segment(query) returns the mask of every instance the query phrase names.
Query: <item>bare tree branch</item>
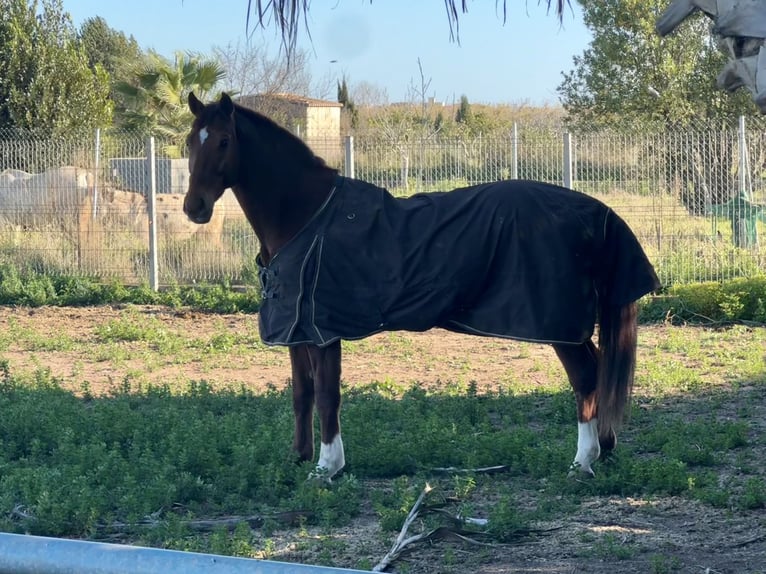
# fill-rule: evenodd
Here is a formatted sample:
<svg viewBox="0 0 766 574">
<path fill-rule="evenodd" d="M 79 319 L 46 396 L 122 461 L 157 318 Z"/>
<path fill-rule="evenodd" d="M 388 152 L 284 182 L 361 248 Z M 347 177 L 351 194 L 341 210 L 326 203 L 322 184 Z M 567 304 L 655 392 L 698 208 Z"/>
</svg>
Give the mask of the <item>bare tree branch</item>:
<svg viewBox="0 0 766 574">
<path fill-rule="evenodd" d="M 410 511 L 391 549 L 376 565 L 372 571 L 375 572 L 382 572 L 395 560 L 399 557 L 406 546 L 428 537 L 428 533 L 422 533 L 414 536 L 406 537 L 408 531 L 411 525 L 418 516 L 423 502 L 428 493 L 433 489 L 427 483 Z"/>
<path fill-rule="evenodd" d="M 493 534 L 484 530 L 476 530 L 476 528 L 486 529 L 490 523 L 487 519 L 471 518 L 453 514 L 437 505 L 430 505 L 425 503 L 427 496 L 433 489 L 427 482 L 408 514 L 398 535 L 391 548 L 386 554 L 373 568 L 372 572 L 383 572 L 404 553 L 412 549 L 415 544 L 426 541 L 445 540 L 451 540 L 478 546 L 498 546 Z M 415 534 L 409 535 L 409 531 L 415 521 L 429 512 L 436 513 L 448 519 L 452 526 L 441 526 Z M 521 538 L 534 534 L 544 534 L 562 528 L 562 526 L 545 529 L 520 528 L 513 532 L 513 539 Z M 490 540 L 493 542 L 485 542 L 481 540 Z"/>
<path fill-rule="evenodd" d="M 510 471 L 510 466 L 506 465 L 498 465 L 489 467 L 471 468 L 441 467 L 432 468 L 429 470 L 433 473 L 448 475 L 463 474 L 496 474 Z"/>
<path fill-rule="evenodd" d="M 290 64 L 283 54 L 271 55 L 265 45 L 254 42 L 239 42 L 213 48 L 215 56 L 226 73 L 223 83 L 224 91 L 241 96 L 260 94 L 292 93 L 311 96 L 315 93 L 309 64 L 309 54 L 303 50 L 294 51 Z"/>
</svg>

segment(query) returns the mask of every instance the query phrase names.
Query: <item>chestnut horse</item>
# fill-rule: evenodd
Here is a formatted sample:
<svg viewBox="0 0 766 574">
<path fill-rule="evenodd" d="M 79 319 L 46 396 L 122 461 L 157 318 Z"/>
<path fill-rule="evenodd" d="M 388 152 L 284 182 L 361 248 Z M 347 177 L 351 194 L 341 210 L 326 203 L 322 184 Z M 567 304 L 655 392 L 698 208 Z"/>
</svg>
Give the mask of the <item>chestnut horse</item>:
<svg viewBox="0 0 766 574">
<path fill-rule="evenodd" d="M 313 413 L 316 405 L 321 429 L 320 456 L 312 476 L 330 479 L 346 465 L 340 425 L 341 339 L 359 339 L 383 330 L 425 330 L 435 326 L 467 334 L 505 337 L 551 344 L 564 367 L 577 401 L 578 440 L 572 470 L 593 475 L 592 463 L 616 445 L 616 433 L 631 394 L 636 354 L 636 299 L 660 287 L 655 272 L 628 226 L 604 204 L 583 194 L 545 183 L 513 180 L 396 200 L 384 189 L 339 175 L 295 136 L 261 114 L 238 105 L 223 93 L 217 102 L 203 104 L 191 93 L 188 102 L 195 119 L 188 139 L 190 179 L 183 212 L 199 225 L 210 221 L 216 200 L 230 187 L 260 242 L 259 264 L 263 300 L 258 322 L 265 343 L 289 346 L 295 426 L 294 447 L 301 460 L 314 460 Z M 599 323 L 598 347 L 591 341 L 597 319 Z"/>
</svg>

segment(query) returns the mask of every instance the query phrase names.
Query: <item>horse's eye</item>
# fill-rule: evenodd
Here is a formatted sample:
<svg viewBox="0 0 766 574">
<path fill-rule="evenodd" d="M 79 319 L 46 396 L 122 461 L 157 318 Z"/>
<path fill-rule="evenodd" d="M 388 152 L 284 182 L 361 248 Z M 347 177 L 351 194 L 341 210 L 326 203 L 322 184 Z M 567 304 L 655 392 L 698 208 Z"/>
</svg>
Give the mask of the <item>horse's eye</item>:
<svg viewBox="0 0 766 574">
<path fill-rule="evenodd" d="M 222 149 L 228 148 L 227 147 L 229 143 L 229 139 L 227 138 L 222 138 L 219 143 L 219 147 Z"/>
</svg>

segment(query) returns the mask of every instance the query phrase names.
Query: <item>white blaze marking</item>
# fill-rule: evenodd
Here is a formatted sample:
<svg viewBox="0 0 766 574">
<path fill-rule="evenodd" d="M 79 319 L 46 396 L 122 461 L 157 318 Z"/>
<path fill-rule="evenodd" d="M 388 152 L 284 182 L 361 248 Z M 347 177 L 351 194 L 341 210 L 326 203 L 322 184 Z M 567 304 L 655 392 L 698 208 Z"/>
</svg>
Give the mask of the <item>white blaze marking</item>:
<svg viewBox="0 0 766 574">
<path fill-rule="evenodd" d="M 199 132 L 199 134 L 200 144 L 203 145 L 208 137 L 209 133 L 206 127 L 203 127 Z"/>
<path fill-rule="evenodd" d="M 595 418 L 586 423 L 578 423 L 578 437 L 577 452 L 572 466 L 574 470 L 578 470 L 590 474 L 594 474 L 590 465 L 597 460 L 600 455 L 600 448 L 598 436 L 598 428 L 597 419 Z"/>
<path fill-rule="evenodd" d="M 328 444 L 322 442 L 320 448 L 320 454 L 319 461 L 317 465 L 317 477 L 321 476 L 327 478 L 328 480 L 345 466 L 345 461 L 343 443 L 340 433 Z"/>
</svg>

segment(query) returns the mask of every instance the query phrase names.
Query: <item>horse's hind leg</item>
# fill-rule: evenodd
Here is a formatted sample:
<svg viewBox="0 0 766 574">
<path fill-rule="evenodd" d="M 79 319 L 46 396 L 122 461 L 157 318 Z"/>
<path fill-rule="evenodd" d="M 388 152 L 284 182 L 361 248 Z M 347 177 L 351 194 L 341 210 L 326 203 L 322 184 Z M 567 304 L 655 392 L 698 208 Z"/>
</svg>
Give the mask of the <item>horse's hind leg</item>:
<svg viewBox="0 0 766 574">
<path fill-rule="evenodd" d="M 339 419 L 341 402 L 340 382 L 341 370 L 341 345 L 339 341 L 322 348 L 310 346 L 308 350 L 312 370 L 317 410 L 320 418 L 321 438 L 320 455 L 315 474 L 316 477 L 329 479 L 345 466 L 345 459 Z"/>
<path fill-rule="evenodd" d="M 555 351 L 562 363 L 574 391 L 577 405 L 578 431 L 577 452 L 572 466 L 572 470 L 577 470 L 593 475 L 591 464 L 599 458 L 602 449 L 607 450 L 614 448 L 616 440 L 614 433 L 610 429 L 606 434 L 606 438 L 599 439 L 598 418 L 597 406 L 598 398 L 596 391 L 599 353 L 591 340 L 579 345 L 553 345 Z"/>
</svg>

